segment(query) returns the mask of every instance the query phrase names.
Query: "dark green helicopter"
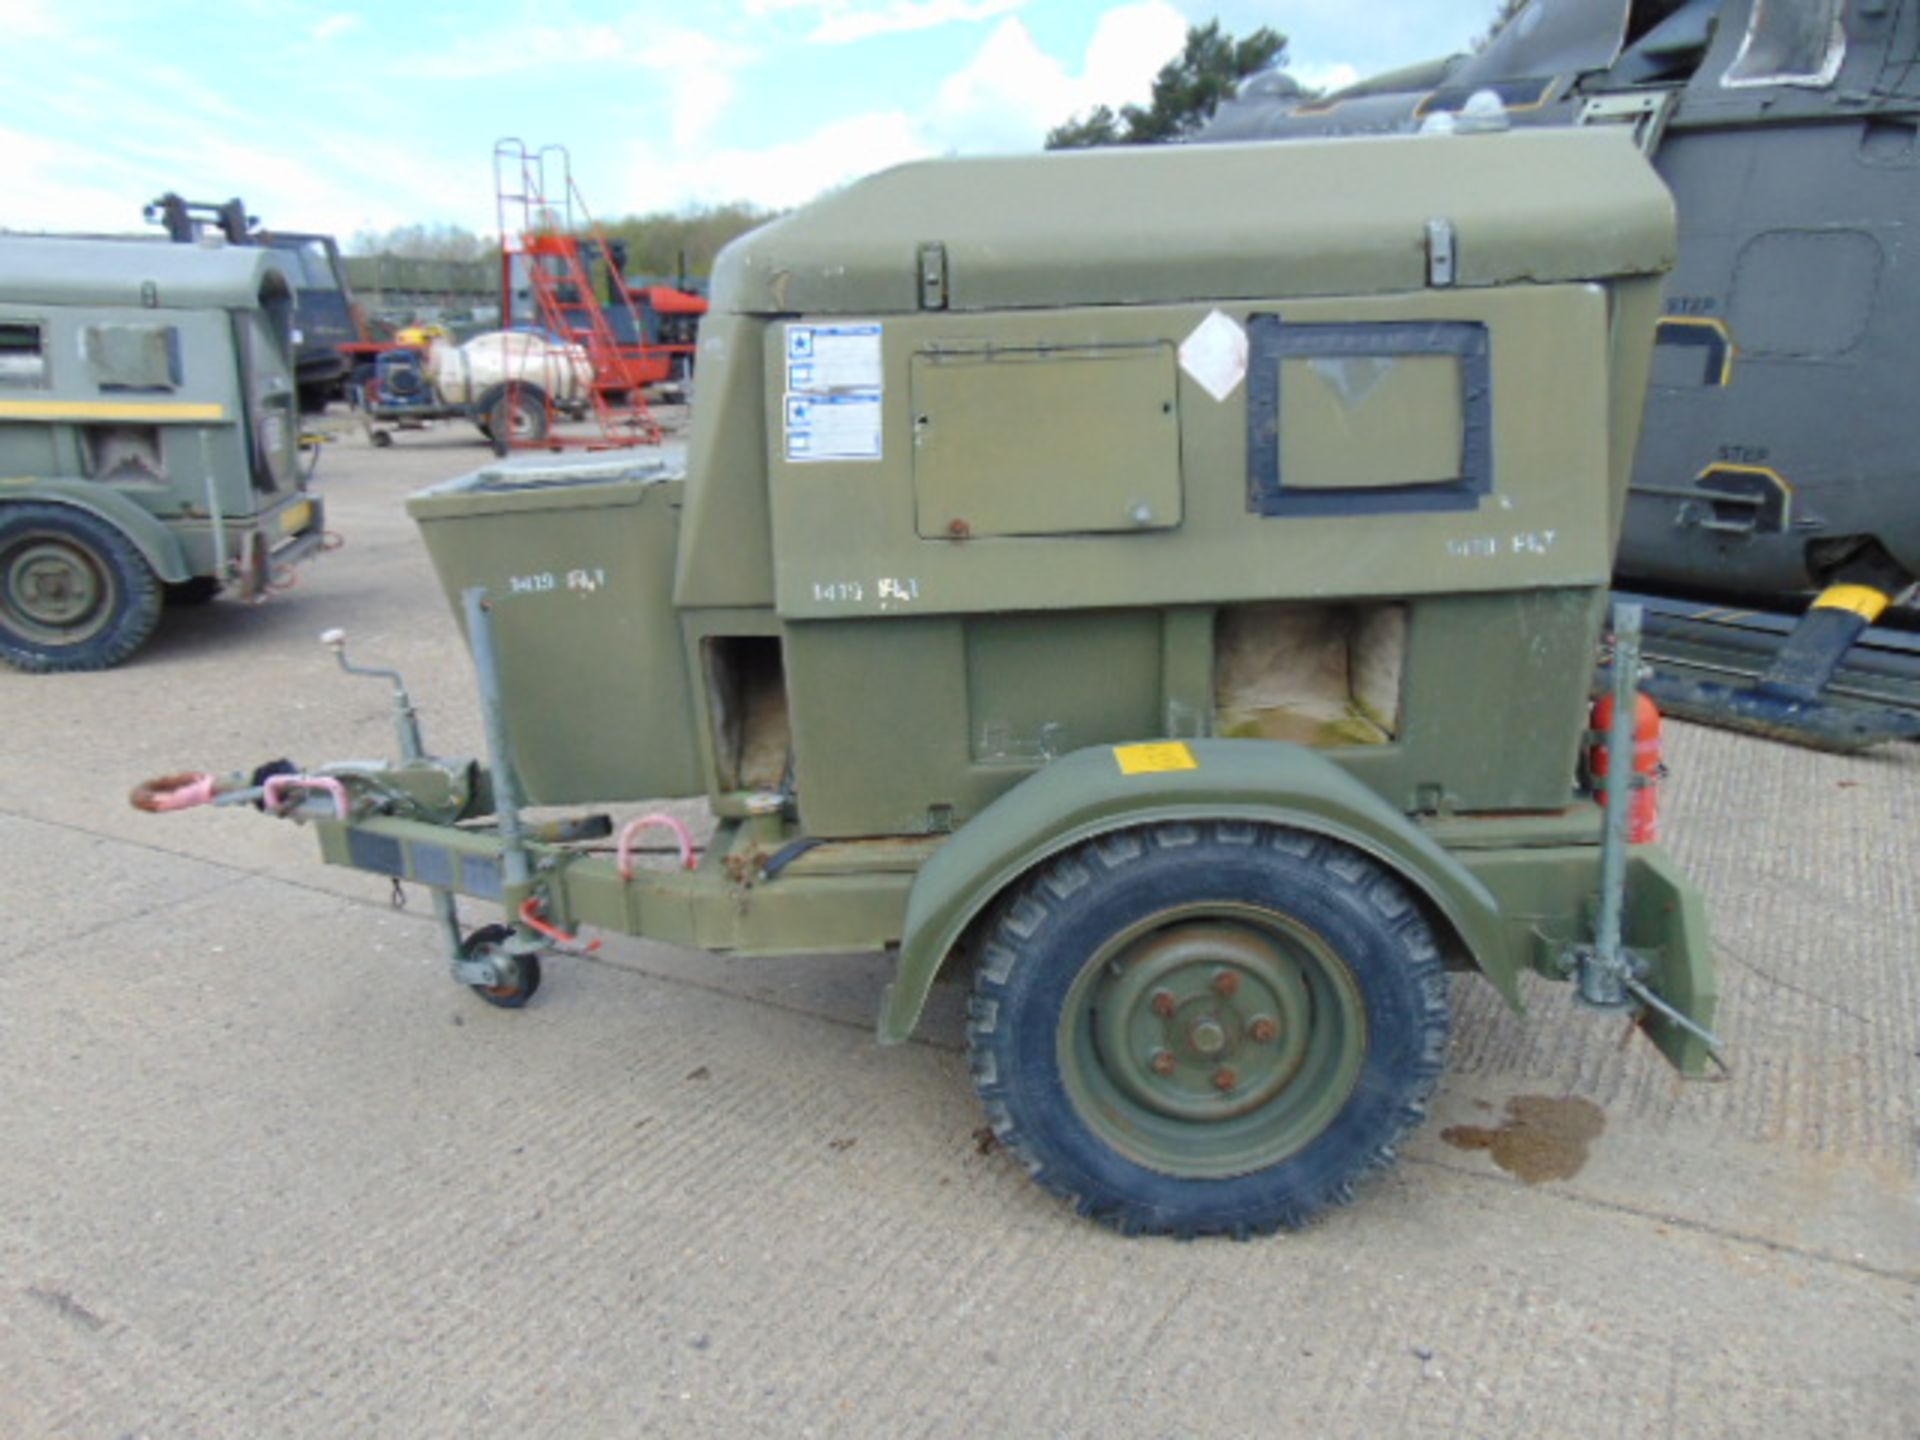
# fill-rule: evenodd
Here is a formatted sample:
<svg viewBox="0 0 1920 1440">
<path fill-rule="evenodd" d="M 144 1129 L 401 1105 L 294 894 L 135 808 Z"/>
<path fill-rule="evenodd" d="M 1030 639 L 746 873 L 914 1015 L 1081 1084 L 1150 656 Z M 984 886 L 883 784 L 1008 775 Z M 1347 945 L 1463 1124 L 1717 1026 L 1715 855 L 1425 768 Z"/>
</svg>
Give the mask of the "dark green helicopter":
<svg viewBox="0 0 1920 1440">
<path fill-rule="evenodd" d="M 1920 335 L 1920 0 L 1532 0 L 1482 50 L 1384 74 L 1323 97 L 1307 97 L 1281 72 L 1252 78 L 1195 138 L 1203 142 L 1530 125 L 1630 125 L 1677 198 L 1681 257 L 1669 285 L 1617 570 L 1622 586 L 1727 603 L 1806 611 L 1798 623 L 1778 622 L 1754 684 L 1725 684 L 1738 665 L 1669 671 L 1654 688 L 1677 711 L 1842 747 L 1916 732 L 1915 717 L 1819 701 L 1854 640 L 1920 576 Z M 1696 606 L 1673 608 L 1677 622 L 1732 619 Z M 1899 664 L 1920 663 L 1918 646 Z"/>
</svg>

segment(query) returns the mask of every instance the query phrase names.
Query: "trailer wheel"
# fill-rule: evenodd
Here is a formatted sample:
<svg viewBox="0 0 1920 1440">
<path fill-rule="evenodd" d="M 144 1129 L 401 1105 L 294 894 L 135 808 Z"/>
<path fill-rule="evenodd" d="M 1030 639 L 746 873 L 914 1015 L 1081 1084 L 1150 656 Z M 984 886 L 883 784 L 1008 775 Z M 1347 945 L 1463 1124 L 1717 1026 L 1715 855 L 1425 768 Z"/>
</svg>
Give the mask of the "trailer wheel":
<svg viewBox="0 0 1920 1440">
<path fill-rule="evenodd" d="M 506 456 L 513 447 L 537 444 L 547 438 L 549 431 L 549 417 L 544 393 L 534 386 L 510 386 L 501 390 L 488 408 L 484 429 L 497 455 Z"/>
<path fill-rule="evenodd" d="M 996 1136 L 1044 1185 L 1089 1216 L 1128 1233 L 1251 1235 L 1299 1225 L 1319 1210 L 1351 1200 L 1353 1182 L 1391 1163 L 1396 1142 L 1419 1121 L 1443 1065 L 1449 1022 L 1446 980 L 1434 936 L 1403 884 L 1355 849 L 1303 832 L 1248 823 L 1163 824 L 1099 837 L 1045 863 L 1002 909 L 983 951 L 969 1016 L 971 1071 Z"/>
<path fill-rule="evenodd" d="M 159 617 L 162 598 L 161 584 L 137 548 L 117 527 L 87 512 L 66 505 L 25 504 L 0 506 L 0 657 L 24 671 L 61 672 L 104 669 L 124 661 L 149 637 Z"/>
<path fill-rule="evenodd" d="M 498 1008 L 515 1009 L 524 1007 L 540 987 L 542 972 L 538 957 L 532 954 L 509 956 L 499 949 L 514 933 L 507 925 L 495 924 L 483 927 L 471 933 L 462 944 L 463 957 L 472 958 L 492 952 L 491 958 L 509 977 L 506 982 L 495 986 L 473 985 L 469 987 L 482 999 Z"/>
</svg>

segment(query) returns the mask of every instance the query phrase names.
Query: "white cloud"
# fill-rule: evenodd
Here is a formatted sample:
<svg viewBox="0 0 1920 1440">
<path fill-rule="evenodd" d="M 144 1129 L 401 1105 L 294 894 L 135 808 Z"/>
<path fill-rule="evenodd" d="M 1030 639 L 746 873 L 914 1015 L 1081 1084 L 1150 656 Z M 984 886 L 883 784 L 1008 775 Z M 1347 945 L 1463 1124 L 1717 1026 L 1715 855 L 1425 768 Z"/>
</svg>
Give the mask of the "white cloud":
<svg viewBox="0 0 1920 1440">
<path fill-rule="evenodd" d="M 1158 70 L 1180 52 L 1187 26 L 1181 13 L 1163 0 L 1143 0 L 1109 10 L 1100 18 L 1077 73 L 1040 49 L 1023 22 L 1011 18 L 998 25 L 972 60 L 942 83 L 928 111 L 926 125 L 937 147 L 967 152 L 1038 149 L 1047 129 L 1098 104 L 1118 105 L 1146 101 Z"/>
<path fill-rule="evenodd" d="M 895 0 L 875 9 L 847 9 L 844 13 L 823 15 L 820 25 L 808 38 L 814 44 L 846 44 L 880 34 L 902 33 L 934 28 L 956 22 L 976 22 L 1019 10 L 1026 0 Z"/>
<path fill-rule="evenodd" d="M 644 145 L 634 147 L 634 159 L 622 204 L 636 213 L 691 204 L 722 204 L 741 199 L 777 209 L 802 204 L 824 191 L 896 164 L 924 157 L 931 153 L 917 126 L 902 112 L 881 112 L 836 121 L 803 138 L 756 149 L 725 149 L 691 155 Z"/>
<path fill-rule="evenodd" d="M 315 41 L 326 42 L 353 31 L 361 28 L 363 22 L 359 16 L 345 12 L 329 15 L 311 27 L 309 34 Z"/>
<path fill-rule="evenodd" d="M 944 148 L 992 150 L 1035 147 L 1054 112 L 1062 108 L 1061 96 L 1074 89 L 1074 81 L 1057 61 L 1040 50 L 1022 21 L 1007 20 L 997 25 L 973 60 L 942 82 L 927 113 L 927 126 L 935 142 Z"/>
<path fill-rule="evenodd" d="M 1355 83 L 1362 77 L 1360 71 L 1351 63 L 1309 64 L 1287 66 L 1288 73 L 1304 87 L 1325 92 L 1337 91 Z"/>
<path fill-rule="evenodd" d="M 743 200 L 780 209 L 802 203 L 823 191 L 901 162 L 940 154 L 1038 150 L 1048 128 L 1095 105 L 1145 101 L 1159 68 L 1179 52 L 1187 22 L 1166 0 L 1137 0 L 1103 14 L 1078 65 L 1064 64 L 1042 51 L 1023 22 L 1010 17 L 996 25 L 969 60 L 941 83 L 923 113 L 877 112 L 833 122 L 806 136 L 764 147 L 705 151 L 676 144 L 634 146 L 635 163 L 621 205 L 636 211 Z M 749 0 L 764 13 L 812 4 L 815 0 Z"/>
<path fill-rule="evenodd" d="M 33 218 L 25 227 L 129 234 L 141 230 L 139 204 L 151 197 L 138 191 L 126 193 L 100 174 L 99 158 L 87 147 L 0 127 L 0 189 L 14 198 L 13 213 Z"/>
<path fill-rule="evenodd" d="M 660 74 L 668 88 L 671 137 L 675 150 L 690 150 L 704 147 L 713 129 L 737 98 L 736 74 L 753 59 L 749 52 L 703 35 L 682 35 L 635 58 L 645 67 Z"/>
<path fill-rule="evenodd" d="M 584 63 L 623 64 L 668 74 L 694 69 L 731 73 L 755 59 L 754 52 L 694 30 L 665 29 L 642 18 L 630 18 L 620 24 L 504 25 L 464 36 L 454 45 L 437 53 L 412 57 L 406 63 L 406 72 L 438 79 L 475 80 L 507 76 L 550 67 L 573 73 Z"/>
<path fill-rule="evenodd" d="M 1081 84 L 1084 94 L 1072 107 L 1078 109 L 1098 103 L 1141 103 L 1150 97 L 1152 80 L 1164 65 L 1181 54 L 1189 23 L 1177 8 L 1161 0 L 1145 0 L 1111 9 L 1102 16 L 1089 43 Z"/>
<path fill-rule="evenodd" d="M 919 31 L 956 23 L 973 23 L 1007 14 L 1024 6 L 1028 0 L 745 0 L 744 12 L 750 19 L 779 14 L 812 14 L 816 23 L 806 38 L 809 43 L 844 45 L 877 35 Z"/>
<path fill-rule="evenodd" d="M 45 38 L 59 35 L 61 29 L 48 6 L 41 0 L 0 0 L 0 33 L 5 33 L 12 43 L 28 38 Z"/>
<path fill-rule="evenodd" d="M 220 201 L 238 193 L 251 212 L 282 228 L 341 233 L 453 216 L 466 220 L 492 208 L 469 175 L 430 156 L 371 143 L 326 118 L 285 118 L 265 128 L 206 81 L 166 64 L 150 63 L 143 72 L 144 86 L 130 87 L 72 67 L 31 97 L 37 122 L 30 133 L 0 125 L 0 192 L 9 195 L 9 220 L 25 228 L 144 233 L 141 205 L 170 189 L 194 199 Z M 105 113 L 115 118 L 111 130 L 101 131 L 93 121 Z"/>
</svg>

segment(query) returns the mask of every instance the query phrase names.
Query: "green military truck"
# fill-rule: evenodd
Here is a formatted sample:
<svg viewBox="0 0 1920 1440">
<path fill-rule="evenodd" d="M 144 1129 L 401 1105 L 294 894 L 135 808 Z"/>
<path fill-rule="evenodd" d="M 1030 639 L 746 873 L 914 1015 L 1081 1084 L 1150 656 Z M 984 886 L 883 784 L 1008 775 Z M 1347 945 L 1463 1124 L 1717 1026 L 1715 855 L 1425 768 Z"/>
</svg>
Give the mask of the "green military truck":
<svg viewBox="0 0 1920 1440">
<path fill-rule="evenodd" d="M 325 860 L 431 889 L 456 977 L 496 1006 L 521 1006 L 585 926 L 746 956 L 889 949 L 897 961 L 878 1027 L 889 1044 L 912 1034 L 936 976 L 969 979 L 972 1072 L 995 1133 L 1046 1187 L 1125 1231 L 1255 1234 L 1343 1201 L 1421 1117 L 1448 1048 L 1450 970 L 1479 972 L 1517 1006 L 1527 973 L 1575 981 L 1583 999 L 1639 1014 L 1652 1041 L 1687 1074 L 1708 1066 L 1715 989 L 1700 898 L 1655 844 L 1628 844 L 1623 786 L 1600 803 L 1582 751 L 1609 576 L 1675 221 L 1666 191 L 1624 135 L 1540 132 L 1051 155 L 917 164 L 870 178 L 734 243 L 718 265 L 685 473 L 627 460 L 489 468 L 415 496 L 410 506 L 476 658 L 491 753 L 486 760 L 432 756 L 393 675 L 400 760 L 163 777 L 134 794 L 144 808 L 249 802 L 315 823 Z M 704 795 L 717 825 L 700 855 L 670 813 L 613 816 L 598 807 Z M 456 896 L 504 906 L 506 923 L 463 930 Z M 641 863 L 639 837 L 671 831 L 685 863 Z M 1632 693 L 1631 631 L 1622 626 L 1620 695 Z"/>
<path fill-rule="evenodd" d="M 228 585 L 247 597 L 263 594 L 276 570 L 314 552 L 323 541 L 322 508 L 302 474 L 292 335 L 293 290 L 282 264 L 269 250 L 0 235 L 0 658 L 28 672 L 100 669 L 124 661 L 151 635 L 165 599 L 206 600 Z"/>
</svg>

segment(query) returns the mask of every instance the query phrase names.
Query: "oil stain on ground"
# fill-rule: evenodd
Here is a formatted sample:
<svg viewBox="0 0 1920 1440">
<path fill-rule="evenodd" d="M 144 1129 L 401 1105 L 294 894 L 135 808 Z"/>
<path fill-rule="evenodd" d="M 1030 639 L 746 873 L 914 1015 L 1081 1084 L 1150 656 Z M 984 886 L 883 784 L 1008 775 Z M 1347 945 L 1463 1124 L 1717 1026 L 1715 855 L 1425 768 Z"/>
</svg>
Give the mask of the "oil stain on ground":
<svg viewBox="0 0 1920 1440">
<path fill-rule="evenodd" d="M 1507 1102 L 1505 1121 L 1497 1127 L 1455 1126 L 1444 1129 L 1440 1138 L 1461 1150 L 1486 1150 L 1499 1167 L 1528 1184 L 1567 1179 L 1579 1173 L 1586 1163 L 1590 1145 L 1605 1129 L 1605 1114 L 1598 1105 L 1579 1097 L 1516 1096 Z"/>
</svg>

